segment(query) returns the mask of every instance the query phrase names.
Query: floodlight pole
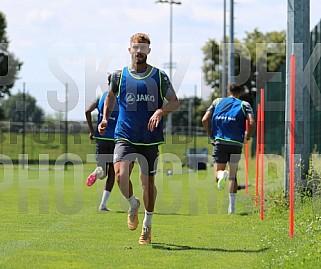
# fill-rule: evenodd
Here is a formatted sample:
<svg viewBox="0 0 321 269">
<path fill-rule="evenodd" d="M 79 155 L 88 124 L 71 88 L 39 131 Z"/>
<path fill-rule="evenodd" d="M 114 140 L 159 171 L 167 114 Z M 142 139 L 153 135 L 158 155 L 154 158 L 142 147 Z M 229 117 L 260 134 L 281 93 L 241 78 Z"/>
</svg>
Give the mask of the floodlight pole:
<svg viewBox="0 0 321 269">
<path fill-rule="evenodd" d="M 168 0 L 159 0 L 155 2 L 158 3 L 166 3 L 170 4 L 170 39 L 169 43 L 170 47 L 169 54 L 169 77 L 172 84 L 172 70 L 173 66 L 172 55 L 172 43 L 173 36 L 172 32 L 173 28 L 173 10 L 172 5 L 175 4 L 180 5 L 181 3 L 180 1 Z M 172 133 L 172 115 L 171 113 L 167 115 L 167 122 L 166 135 L 171 135 Z"/>
<path fill-rule="evenodd" d="M 221 83 L 220 88 L 221 86 L 222 97 L 226 97 L 227 96 L 226 89 L 227 84 L 226 81 L 226 53 L 227 49 L 226 30 L 226 0 L 224 0 L 224 4 L 223 25 L 223 42 L 222 61 L 222 76 Z"/>
<path fill-rule="evenodd" d="M 194 113 L 193 118 L 194 116 L 194 121 L 196 118 L 196 103 L 197 99 L 196 101 L 197 95 L 197 85 L 195 85 L 194 88 L 193 109 Z M 193 137 L 195 153 L 196 153 L 197 143 L 197 124 L 195 121 L 194 125 L 194 137 Z"/>
<path fill-rule="evenodd" d="M 67 170 L 68 156 L 68 83 L 66 83 L 65 86 L 65 143 L 64 147 L 65 155 L 65 162 L 64 169 Z"/>
<path fill-rule="evenodd" d="M 229 50 L 229 56 L 228 75 L 228 83 L 234 82 L 234 77 L 235 73 L 234 68 L 235 70 L 234 49 L 234 0 L 230 0 L 230 31 Z"/>
<path fill-rule="evenodd" d="M 25 155 L 25 150 L 26 126 L 26 101 L 25 86 L 25 82 L 23 82 L 23 96 L 22 94 L 23 100 L 23 109 L 22 114 L 23 112 L 22 123 L 22 169 L 26 168 L 25 167 L 25 160 L 26 162 Z"/>
</svg>

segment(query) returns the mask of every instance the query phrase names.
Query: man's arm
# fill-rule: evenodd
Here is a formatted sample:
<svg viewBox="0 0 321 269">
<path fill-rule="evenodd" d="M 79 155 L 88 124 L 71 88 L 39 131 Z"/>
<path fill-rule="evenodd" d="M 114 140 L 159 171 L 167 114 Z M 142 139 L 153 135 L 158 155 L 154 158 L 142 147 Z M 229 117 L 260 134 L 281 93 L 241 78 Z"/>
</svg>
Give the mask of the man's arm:
<svg viewBox="0 0 321 269">
<path fill-rule="evenodd" d="M 212 118 L 215 108 L 219 102 L 220 102 L 221 98 L 216 98 L 209 107 L 206 111 L 203 117 L 202 118 L 202 124 L 209 137 L 211 137 L 212 133 Z"/>
<path fill-rule="evenodd" d="M 118 93 L 120 80 L 121 70 L 117 70 L 112 74 L 111 78 L 111 82 L 109 86 L 109 91 L 104 101 L 104 103 L 103 114 L 101 123 L 98 126 L 98 130 L 101 135 L 105 134 L 107 126 L 108 121 L 110 116 L 113 111 L 115 105 L 117 93 Z"/>
<path fill-rule="evenodd" d="M 156 110 L 149 120 L 147 127 L 148 130 L 152 132 L 156 128 L 157 128 L 163 116 L 164 116 L 173 112 L 177 109 L 179 108 L 179 101 L 173 88 L 170 82 L 169 81 L 167 76 L 166 75 L 167 79 L 166 83 L 161 84 L 166 88 L 166 93 L 165 98 L 167 102 L 163 106 L 163 107 Z M 164 94 L 164 89 L 161 89 L 163 92 Z"/>
<path fill-rule="evenodd" d="M 92 121 L 92 117 L 91 115 L 92 111 L 96 109 L 96 102 L 93 102 L 86 108 L 85 113 L 87 124 L 89 128 L 90 131 L 89 136 L 90 139 L 93 140 L 94 133 L 95 131 L 93 127 Z"/>
<path fill-rule="evenodd" d="M 248 114 L 249 129 L 245 136 L 246 140 L 250 140 L 254 132 L 255 132 L 256 126 L 255 120 L 253 114 Z"/>
<path fill-rule="evenodd" d="M 162 108 L 158 109 L 162 115 L 162 116 L 167 115 L 173 112 L 177 109 L 179 108 L 180 104 L 178 99 L 175 93 L 167 97 L 166 98 L 167 102 Z"/>
<path fill-rule="evenodd" d="M 101 135 L 105 134 L 109 118 L 113 111 L 115 104 L 116 100 L 116 96 L 114 92 L 110 91 L 109 91 L 104 101 L 103 115 L 101 123 L 98 126 L 98 130 Z"/>
<path fill-rule="evenodd" d="M 211 110 L 207 110 L 203 117 L 202 118 L 202 124 L 209 137 L 211 136 L 211 122 L 213 111 Z"/>
<path fill-rule="evenodd" d="M 255 131 L 256 127 L 256 124 L 252 107 L 251 106 L 249 103 L 244 101 L 243 104 L 246 112 L 246 116 L 249 123 L 249 129 L 245 134 L 245 138 L 246 140 L 250 140 L 252 136 Z"/>
</svg>

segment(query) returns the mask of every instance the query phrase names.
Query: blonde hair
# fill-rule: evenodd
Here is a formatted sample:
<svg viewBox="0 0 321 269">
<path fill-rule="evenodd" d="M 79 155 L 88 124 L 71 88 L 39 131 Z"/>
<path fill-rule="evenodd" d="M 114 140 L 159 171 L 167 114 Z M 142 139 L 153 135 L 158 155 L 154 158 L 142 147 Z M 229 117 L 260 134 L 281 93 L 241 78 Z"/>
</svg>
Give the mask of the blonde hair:
<svg viewBox="0 0 321 269">
<path fill-rule="evenodd" d="M 151 44 L 150 39 L 148 35 L 143 33 L 137 33 L 133 35 L 132 35 L 130 39 L 130 43 L 144 43 Z"/>
</svg>

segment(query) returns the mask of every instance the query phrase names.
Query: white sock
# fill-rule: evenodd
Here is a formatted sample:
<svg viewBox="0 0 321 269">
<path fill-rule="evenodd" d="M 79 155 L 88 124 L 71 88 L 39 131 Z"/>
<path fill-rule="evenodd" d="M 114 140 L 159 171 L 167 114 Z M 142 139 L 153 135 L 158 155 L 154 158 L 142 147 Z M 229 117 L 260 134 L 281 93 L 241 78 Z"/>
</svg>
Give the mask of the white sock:
<svg viewBox="0 0 321 269">
<path fill-rule="evenodd" d="M 102 179 L 106 176 L 105 175 L 103 168 L 100 166 L 96 167 L 96 168 L 93 173 L 95 173 L 97 177 L 97 178 Z"/>
<path fill-rule="evenodd" d="M 152 221 L 153 212 L 147 212 L 145 209 L 145 214 L 143 222 L 143 227 L 151 227 Z"/>
<path fill-rule="evenodd" d="M 129 203 L 131 208 L 136 208 L 137 206 L 137 200 L 135 196 L 133 194 L 131 197 L 127 199 Z"/>
<path fill-rule="evenodd" d="M 110 195 L 110 192 L 106 190 L 105 189 L 102 196 L 101 205 L 106 206 L 107 201 Z"/>
<path fill-rule="evenodd" d="M 236 193 L 229 193 L 229 204 L 228 213 L 230 214 L 234 213 L 235 209 Z"/>
<path fill-rule="evenodd" d="M 223 176 L 223 172 L 225 171 L 221 170 L 218 170 L 217 173 L 217 178 L 218 180 L 222 178 Z"/>
</svg>

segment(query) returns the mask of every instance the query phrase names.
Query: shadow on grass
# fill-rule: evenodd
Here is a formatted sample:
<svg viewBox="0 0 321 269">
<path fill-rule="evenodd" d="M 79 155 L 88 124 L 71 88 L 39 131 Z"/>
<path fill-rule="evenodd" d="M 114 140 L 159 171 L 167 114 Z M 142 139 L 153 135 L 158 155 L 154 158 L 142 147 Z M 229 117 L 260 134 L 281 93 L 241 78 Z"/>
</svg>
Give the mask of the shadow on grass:
<svg viewBox="0 0 321 269">
<path fill-rule="evenodd" d="M 192 216 L 192 217 L 197 215 L 196 213 L 196 215 L 184 213 L 174 213 L 158 212 L 154 212 L 154 215 L 171 216 Z M 246 216 L 255 214 L 259 214 L 259 211 L 249 211 L 247 212 L 243 212 L 235 214 L 236 215 L 242 216 Z M 128 211 L 117 210 L 115 211 L 111 211 L 114 213 L 128 213 Z M 217 214 L 223 214 L 228 215 L 228 213 L 214 213 Z M 139 214 L 144 214 L 144 212 L 139 212 Z"/>
<path fill-rule="evenodd" d="M 166 215 L 173 216 L 190 216 L 190 214 L 180 213 L 174 213 L 158 212 L 154 212 L 154 215 L 161 215 L 168 216 Z M 125 214 L 129 213 L 127 211 L 117 210 L 112 212 L 117 213 L 127 213 Z M 139 212 L 139 214 L 144 214 L 144 212 Z"/>
<path fill-rule="evenodd" d="M 258 253 L 267 251 L 270 248 L 266 247 L 259 249 L 230 249 L 216 248 L 196 247 L 180 245 L 171 244 L 163 243 L 159 243 L 155 242 L 157 243 L 151 243 L 152 247 L 152 248 L 156 249 L 172 251 L 194 250 L 205 251 L 223 252 L 230 253 L 238 252 L 239 253 Z"/>
<path fill-rule="evenodd" d="M 250 211 L 246 212 L 242 212 L 237 215 L 244 216 L 246 216 L 255 214 L 259 214 L 259 211 L 255 212 L 256 211 Z"/>
</svg>

